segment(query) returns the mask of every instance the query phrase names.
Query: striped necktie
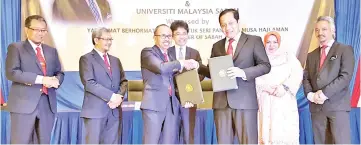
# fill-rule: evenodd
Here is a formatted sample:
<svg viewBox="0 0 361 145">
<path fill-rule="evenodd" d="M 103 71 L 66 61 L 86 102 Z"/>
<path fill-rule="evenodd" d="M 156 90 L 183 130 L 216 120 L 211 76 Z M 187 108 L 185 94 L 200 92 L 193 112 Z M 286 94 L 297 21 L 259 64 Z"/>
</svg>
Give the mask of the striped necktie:
<svg viewBox="0 0 361 145">
<path fill-rule="evenodd" d="M 99 13 L 98 8 L 94 1 L 95 0 L 88 0 L 89 4 L 89 6 L 94 17 L 98 24 L 102 24 L 103 23 L 101 18 L 101 14 Z"/>
</svg>

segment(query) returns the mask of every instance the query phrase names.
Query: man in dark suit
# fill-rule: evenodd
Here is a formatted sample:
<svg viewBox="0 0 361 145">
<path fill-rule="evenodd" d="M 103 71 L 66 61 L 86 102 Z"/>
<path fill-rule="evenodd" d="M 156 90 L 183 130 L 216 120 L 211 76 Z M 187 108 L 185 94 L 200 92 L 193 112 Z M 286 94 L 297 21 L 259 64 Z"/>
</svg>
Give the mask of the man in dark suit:
<svg viewBox="0 0 361 145">
<path fill-rule="evenodd" d="M 246 34 L 241 32 L 239 26 L 239 14 L 237 10 L 231 9 L 226 9 L 220 13 L 219 18 L 220 25 L 224 34 L 226 35 L 226 38 L 220 40 L 213 45 L 211 57 L 215 57 L 227 55 L 233 56 L 234 67 L 229 68 L 227 71 L 228 76 L 237 80 L 238 88 L 237 89 L 214 93 L 214 98 L 213 102 L 214 114 L 217 131 L 218 143 L 223 144 L 232 144 L 234 135 L 238 135 L 238 140 L 240 144 L 258 144 L 257 119 L 258 104 L 257 100 L 255 82 L 255 78 L 266 74 L 270 71 L 271 67 L 263 45 L 261 37 Z M 204 68 L 201 64 L 200 71 L 208 77 L 210 77 L 209 70 Z"/>
<path fill-rule="evenodd" d="M 98 24 L 100 25 L 106 23 L 111 22 L 112 18 L 110 6 L 107 0 L 55 0 L 53 4 L 52 14 L 53 20 L 57 21 L 61 21 L 66 23 L 91 24 Z"/>
<path fill-rule="evenodd" d="M 100 28 L 92 32 L 92 42 L 94 45 L 94 49 L 80 58 L 79 65 L 80 76 L 85 90 L 84 99 L 82 109 L 80 116 L 84 118 L 84 121 L 86 133 L 86 143 L 91 144 L 118 144 L 119 132 L 121 107 L 117 108 L 122 102 L 127 89 L 127 81 L 125 78 L 123 67 L 119 59 L 113 56 L 108 54 L 113 39 L 109 30 L 105 28 Z"/>
<path fill-rule="evenodd" d="M 146 144 L 156 144 L 160 143 L 173 144 L 177 143 L 178 138 L 177 133 L 179 130 L 179 109 L 180 103 L 175 94 L 175 89 L 173 81 L 174 74 L 183 70 L 183 67 L 188 70 L 198 67 L 198 63 L 192 59 L 188 60 L 174 60 L 171 55 L 169 55 L 167 50 L 171 44 L 172 34 L 171 30 L 166 24 L 161 24 L 156 27 L 154 35 L 155 46 L 144 48 L 141 52 L 141 71 L 144 85 L 143 94 L 143 99 L 141 104 L 142 114 L 144 124 L 143 143 Z M 160 142 L 161 132 L 163 136 L 163 142 Z"/>
<path fill-rule="evenodd" d="M 20 42 L 13 43 L 8 46 L 8 51 L 6 59 L 6 77 L 13 82 L 10 90 L 8 104 L 8 109 L 11 115 L 11 144 L 26 144 L 31 143 L 50 144 L 50 135 L 52 130 L 56 111 L 57 113 L 57 102 L 55 89 L 59 87 L 63 80 L 64 74 L 61 69 L 61 65 L 58 56 L 57 50 L 45 44 L 42 44 L 44 38 L 47 32 L 47 24 L 44 18 L 38 15 L 33 15 L 26 18 L 25 23 L 25 29 L 27 40 Z M 32 140 L 34 131 L 36 132 L 37 140 Z"/>
<path fill-rule="evenodd" d="M 315 28 L 315 34 L 321 46 L 308 54 L 304 76 L 303 84 L 305 93 L 310 102 L 310 107 L 315 144 L 322 144 L 326 143 L 326 132 L 327 124 L 330 123 L 330 129 L 334 140 L 336 144 L 350 144 L 350 120 L 349 122 L 350 101 L 351 95 L 348 90 L 354 69 L 354 56 L 352 47 L 339 43 L 334 40 L 335 34 L 335 27 L 334 20 L 328 16 L 322 16 L 318 18 Z"/>
<path fill-rule="evenodd" d="M 173 35 L 173 39 L 175 43 L 175 46 L 170 47 L 168 50 L 169 55 L 171 55 L 173 59 L 180 60 L 195 59 L 201 66 L 202 62 L 199 52 L 197 50 L 187 46 L 185 45 L 187 44 L 189 28 L 187 23 L 183 21 L 179 20 L 173 21 L 170 27 L 172 31 Z M 194 131 L 195 121 L 196 109 L 198 108 L 191 103 L 187 101 L 184 107 L 180 106 L 181 125 L 183 129 L 183 135 L 184 143 L 189 144 L 193 144 L 194 142 Z M 175 83 L 176 91 L 176 95 L 179 100 L 180 98 L 179 99 L 178 89 Z M 204 78 L 204 76 L 203 75 L 199 75 L 201 82 Z"/>
</svg>

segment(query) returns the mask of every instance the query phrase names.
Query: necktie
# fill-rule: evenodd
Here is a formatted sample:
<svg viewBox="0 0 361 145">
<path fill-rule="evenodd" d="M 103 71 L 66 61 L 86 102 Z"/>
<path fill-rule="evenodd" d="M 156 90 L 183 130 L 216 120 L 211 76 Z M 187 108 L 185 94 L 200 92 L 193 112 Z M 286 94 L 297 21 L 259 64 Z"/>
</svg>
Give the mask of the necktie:
<svg viewBox="0 0 361 145">
<path fill-rule="evenodd" d="M 320 61 L 319 68 L 320 70 L 326 58 L 326 51 L 327 45 L 323 45 L 321 48 L 321 52 Z"/>
<path fill-rule="evenodd" d="M 231 55 L 233 58 L 233 49 L 232 42 L 235 40 L 232 38 L 230 39 L 229 40 L 228 48 L 226 53 L 228 54 L 226 55 Z"/>
<path fill-rule="evenodd" d="M 183 48 L 181 46 L 179 50 L 181 51 L 179 51 L 179 55 L 178 59 L 180 60 L 184 60 L 183 50 L 182 52 Z"/>
<path fill-rule="evenodd" d="M 46 76 L 46 63 L 44 58 L 41 52 L 41 51 L 40 47 L 37 47 L 36 50 L 36 54 L 37 58 L 39 61 L 41 66 L 41 70 L 42 70 L 44 76 Z M 48 92 L 47 88 L 43 85 L 42 89 L 43 93 L 48 94 Z"/>
<path fill-rule="evenodd" d="M 98 24 L 101 24 L 102 22 L 101 16 L 94 1 L 95 0 L 88 0 L 89 4 L 89 6 L 94 17 Z"/>
<path fill-rule="evenodd" d="M 104 61 L 104 62 L 107 68 L 110 73 L 111 76 L 112 74 L 112 73 L 110 65 L 108 61 L 107 55 L 105 54 L 103 55 Z"/>
<path fill-rule="evenodd" d="M 172 89 L 170 84 L 168 87 L 168 92 L 171 97 L 172 95 Z M 168 62 L 168 58 L 167 53 L 163 53 L 165 60 L 165 62 Z"/>
</svg>

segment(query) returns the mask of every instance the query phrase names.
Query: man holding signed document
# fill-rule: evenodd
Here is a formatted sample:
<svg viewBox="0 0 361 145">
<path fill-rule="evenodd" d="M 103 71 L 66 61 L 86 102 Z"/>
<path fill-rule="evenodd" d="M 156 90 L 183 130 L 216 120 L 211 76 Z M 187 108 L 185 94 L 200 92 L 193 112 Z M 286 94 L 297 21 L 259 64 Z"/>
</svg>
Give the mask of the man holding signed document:
<svg viewBox="0 0 361 145">
<path fill-rule="evenodd" d="M 180 109 L 181 122 L 180 126 L 183 130 L 183 137 L 184 143 L 190 144 L 194 144 L 194 132 L 196 112 L 197 107 L 192 103 L 196 102 L 190 102 L 194 99 L 193 95 L 203 101 L 202 94 L 199 94 L 202 92 L 199 81 L 201 81 L 204 79 L 204 75 L 198 75 L 198 72 L 195 70 L 190 72 L 185 73 L 176 76 L 177 83 L 175 84 L 176 88 L 176 95 L 179 100 L 185 102 Z M 177 20 L 172 23 L 170 27 L 172 31 L 173 35 L 173 39 L 175 43 L 175 46 L 171 47 L 168 50 L 170 56 L 171 54 L 173 59 L 182 60 L 193 59 L 197 61 L 202 66 L 202 61 L 199 53 L 197 50 L 187 46 L 189 28 L 187 23 L 181 20 Z M 187 84 L 192 87 L 187 87 L 193 89 L 188 91 L 189 92 L 184 92 Z M 189 97 L 193 97 L 192 100 L 188 100 Z M 199 90 L 194 90 L 195 86 Z M 180 99 L 180 93 L 183 96 Z M 184 73 L 187 70 L 183 70 Z M 195 93 L 193 91 L 199 91 Z M 197 81 L 199 77 L 198 83 Z"/>
<path fill-rule="evenodd" d="M 143 141 L 144 144 L 156 144 L 160 143 L 173 144 L 177 143 L 179 128 L 179 111 L 180 103 L 175 94 L 174 79 L 175 74 L 182 72 L 184 69 L 191 70 L 199 67 L 199 63 L 192 59 L 186 60 L 178 60 L 168 53 L 168 49 L 171 45 L 172 33 L 171 29 L 165 24 L 160 24 L 155 29 L 153 38 L 155 42 L 155 46 L 144 48 L 141 52 L 141 70 L 144 86 L 143 95 L 143 99 L 141 103 L 141 107 L 144 126 Z M 161 140 L 161 133 L 163 138 Z"/>
<path fill-rule="evenodd" d="M 237 135 L 239 144 L 258 144 L 257 119 L 257 115 L 258 107 L 255 82 L 255 78 L 268 73 L 271 67 L 263 45 L 262 40 L 259 36 L 248 35 L 240 31 L 239 21 L 239 14 L 237 10 L 231 9 L 226 9 L 219 14 L 219 22 L 222 30 L 226 37 L 223 39 L 216 42 L 213 46 L 209 63 L 209 69 L 201 67 L 200 72 L 206 76 L 211 78 L 214 94 L 213 102 L 214 114 L 216 126 L 218 142 L 220 144 L 233 144 L 233 136 Z"/>
<path fill-rule="evenodd" d="M 239 143 L 244 144 L 258 144 L 257 119 L 257 112 L 258 106 L 256 93 L 255 78 L 268 73 L 270 70 L 270 64 L 260 37 L 246 34 L 241 32 L 239 26 L 239 16 L 238 11 L 231 9 L 227 9 L 220 13 L 219 19 L 220 25 L 226 37 L 213 45 L 208 67 L 201 64 L 200 59 L 196 61 L 190 58 L 197 58 L 198 52 L 186 46 L 186 40 L 188 33 L 188 25 L 182 21 L 175 21 L 171 26 L 172 30 L 164 24 L 157 26 L 154 33 L 154 38 L 156 45 L 148 48 L 144 48 L 141 53 L 141 68 L 144 85 L 144 92 L 141 107 L 143 115 L 144 125 L 144 130 L 143 143 L 176 143 L 179 130 L 179 110 L 180 106 L 187 108 L 191 107 L 195 104 L 202 103 L 203 99 L 199 76 L 197 70 L 199 68 L 199 73 L 212 79 L 212 85 L 214 93 L 214 99 L 213 104 L 217 133 L 218 143 L 223 144 L 229 144 L 233 143 L 233 136 L 237 134 Z M 171 44 L 172 32 L 176 45 L 168 49 Z M 176 83 L 179 99 L 175 96 L 175 90 L 174 79 L 176 79 Z M 194 142 L 191 133 L 191 137 L 187 137 L 186 143 Z M 161 133 L 163 134 L 163 142 L 159 142 Z M 181 118 L 184 119 L 184 113 Z"/>
</svg>

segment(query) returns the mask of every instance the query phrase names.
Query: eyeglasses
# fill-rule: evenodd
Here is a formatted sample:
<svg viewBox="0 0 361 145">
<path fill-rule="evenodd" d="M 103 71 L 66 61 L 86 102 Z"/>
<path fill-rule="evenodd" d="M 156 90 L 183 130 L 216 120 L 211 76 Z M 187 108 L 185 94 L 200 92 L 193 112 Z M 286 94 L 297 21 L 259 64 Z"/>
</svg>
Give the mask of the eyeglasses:
<svg viewBox="0 0 361 145">
<path fill-rule="evenodd" d="M 172 35 L 155 35 L 153 36 L 158 36 L 162 39 L 164 39 L 168 38 L 168 39 L 172 38 Z"/>
<path fill-rule="evenodd" d="M 185 33 L 175 33 L 175 36 L 187 36 L 189 34 Z"/>
<path fill-rule="evenodd" d="M 40 29 L 32 28 L 28 27 L 28 29 L 32 30 L 37 33 L 41 33 L 39 32 L 43 33 L 47 33 L 49 31 L 44 29 Z"/>
<path fill-rule="evenodd" d="M 107 41 L 113 41 L 113 39 L 111 38 L 106 38 L 96 37 L 99 39 Z"/>
</svg>

